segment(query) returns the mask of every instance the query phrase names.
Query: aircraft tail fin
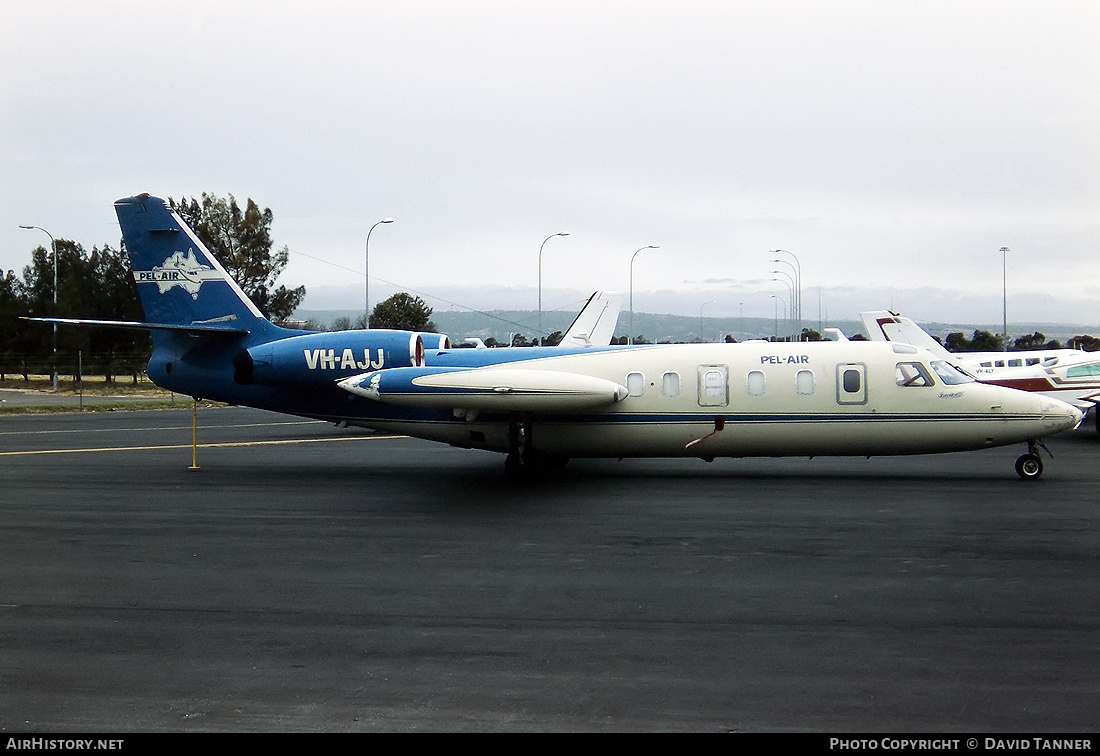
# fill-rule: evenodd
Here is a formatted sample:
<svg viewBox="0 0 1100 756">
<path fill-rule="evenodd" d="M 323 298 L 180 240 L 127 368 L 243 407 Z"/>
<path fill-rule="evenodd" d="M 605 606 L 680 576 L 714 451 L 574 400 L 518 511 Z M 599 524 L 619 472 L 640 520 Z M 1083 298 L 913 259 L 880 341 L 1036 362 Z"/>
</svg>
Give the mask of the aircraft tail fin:
<svg viewBox="0 0 1100 756">
<path fill-rule="evenodd" d="M 193 231 L 161 198 L 143 194 L 115 201 L 115 208 L 146 320 L 150 325 L 222 328 L 250 332 L 262 331 L 273 327 Z"/>
<path fill-rule="evenodd" d="M 952 355 L 946 348 L 912 320 L 893 311 L 869 311 L 860 313 L 861 319 L 871 341 L 889 341 L 909 344 L 927 351 L 940 358 L 951 359 Z"/>
<path fill-rule="evenodd" d="M 597 290 L 591 297 L 560 341 L 559 346 L 607 346 L 614 334 L 621 307 L 622 294 Z"/>
</svg>

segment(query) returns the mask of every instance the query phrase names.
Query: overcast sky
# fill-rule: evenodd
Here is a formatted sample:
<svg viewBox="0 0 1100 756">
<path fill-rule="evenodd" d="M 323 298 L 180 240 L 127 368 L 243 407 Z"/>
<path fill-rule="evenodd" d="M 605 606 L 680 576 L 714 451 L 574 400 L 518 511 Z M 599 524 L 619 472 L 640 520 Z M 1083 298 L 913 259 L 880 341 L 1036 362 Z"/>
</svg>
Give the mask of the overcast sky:
<svg viewBox="0 0 1100 756">
<path fill-rule="evenodd" d="M 0 12 L 0 268 L 20 271 L 46 235 L 17 228 L 30 223 L 87 246 L 119 243 L 113 200 L 144 191 L 163 196 L 234 195 L 273 209 L 275 241 L 293 250 L 283 282 L 308 286 L 310 308 L 362 307 L 364 239 L 373 223 L 391 215 L 396 222 L 376 228 L 369 242 L 372 302 L 399 288 L 416 291 L 437 308 L 537 307 L 538 247 L 552 233 L 542 258 L 545 308 L 570 307 L 596 288 L 628 292 L 631 256 L 643 246 L 634 263 L 634 306 L 637 311 L 773 316 L 772 290 L 788 301 L 788 285 L 772 281 L 769 249 L 789 249 L 801 265 L 804 318 L 852 318 L 861 310 L 894 307 L 920 320 L 999 323 L 1002 315 L 1002 247 L 1007 247 L 1008 320 L 1100 324 L 1100 5 L 1090 0 L 1059 2 L 520 2 L 145 2 L 2 0 Z"/>
</svg>

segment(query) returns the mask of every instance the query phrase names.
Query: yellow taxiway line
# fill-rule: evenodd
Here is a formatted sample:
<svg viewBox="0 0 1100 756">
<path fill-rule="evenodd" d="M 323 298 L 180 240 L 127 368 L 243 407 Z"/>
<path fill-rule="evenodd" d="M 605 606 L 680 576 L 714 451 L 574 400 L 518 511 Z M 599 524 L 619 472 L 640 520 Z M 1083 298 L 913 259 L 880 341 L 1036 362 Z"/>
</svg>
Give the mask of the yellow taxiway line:
<svg viewBox="0 0 1100 756">
<path fill-rule="evenodd" d="M 376 441 L 409 438 L 402 435 L 387 435 L 385 436 L 372 436 L 305 439 L 293 439 L 241 442 L 199 443 L 197 448 L 206 449 L 256 446 L 266 446 L 355 441 Z M 33 450 L 11 451 L 0 452 L 0 457 L 108 452 L 191 449 L 193 444 L 185 444 L 87 448 Z"/>
</svg>

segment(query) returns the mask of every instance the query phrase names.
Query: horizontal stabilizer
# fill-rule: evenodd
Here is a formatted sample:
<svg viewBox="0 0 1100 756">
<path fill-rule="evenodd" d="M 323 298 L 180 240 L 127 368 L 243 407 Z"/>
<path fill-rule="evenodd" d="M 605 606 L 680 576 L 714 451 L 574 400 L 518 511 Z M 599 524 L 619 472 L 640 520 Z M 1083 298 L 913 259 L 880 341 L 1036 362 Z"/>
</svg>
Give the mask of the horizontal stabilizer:
<svg viewBox="0 0 1100 756">
<path fill-rule="evenodd" d="M 353 376 L 338 382 L 340 387 L 354 394 L 385 403 L 413 407 L 499 411 L 565 412 L 604 406 L 624 399 L 628 393 L 624 386 L 606 379 L 557 371 L 494 367 L 490 368 L 462 370 L 431 368 L 393 368 Z"/>
<path fill-rule="evenodd" d="M 228 327 L 224 325 L 206 324 L 172 324 L 88 319 L 48 318 L 27 317 L 22 319 L 30 321 L 90 327 L 99 327 L 144 330 L 159 330 L 185 332 L 194 335 L 232 335 L 236 336 L 250 334 L 249 330 L 242 328 Z"/>
</svg>

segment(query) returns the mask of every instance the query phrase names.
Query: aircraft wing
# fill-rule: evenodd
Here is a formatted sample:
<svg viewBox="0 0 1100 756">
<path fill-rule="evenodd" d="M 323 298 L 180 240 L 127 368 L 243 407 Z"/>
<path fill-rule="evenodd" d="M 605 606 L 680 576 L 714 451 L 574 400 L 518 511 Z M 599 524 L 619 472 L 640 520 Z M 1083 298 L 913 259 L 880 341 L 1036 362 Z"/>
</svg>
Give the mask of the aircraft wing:
<svg viewBox="0 0 1100 756">
<path fill-rule="evenodd" d="M 560 346 L 587 346 L 591 345 L 604 346 L 609 344 L 614 334 L 621 307 L 622 294 L 597 290 L 590 298 L 559 343 Z"/>
<path fill-rule="evenodd" d="M 498 411 L 564 412 L 604 406 L 624 399 L 628 394 L 627 388 L 611 380 L 565 372 L 514 367 L 496 367 L 467 369 L 402 367 L 374 371 L 349 377 L 338 382 L 338 386 L 351 393 L 384 403 L 413 407 Z"/>
</svg>

